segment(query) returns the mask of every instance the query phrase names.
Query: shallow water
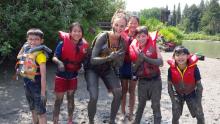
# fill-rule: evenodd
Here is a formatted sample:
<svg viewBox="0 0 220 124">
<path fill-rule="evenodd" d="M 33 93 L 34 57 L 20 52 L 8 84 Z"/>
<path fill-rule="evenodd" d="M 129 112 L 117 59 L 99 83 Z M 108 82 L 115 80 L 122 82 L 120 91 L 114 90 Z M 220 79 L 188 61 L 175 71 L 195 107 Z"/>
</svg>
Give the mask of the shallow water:
<svg viewBox="0 0 220 124">
<path fill-rule="evenodd" d="M 198 53 L 207 57 L 212 58 L 220 58 L 220 51 L 219 53 L 220 47 L 220 41 L 214 41 L 198 40 L 186 40 L 184 41 L 183 42 L 183 46 L 187 47 L 192 53 Z"/>
</svg>

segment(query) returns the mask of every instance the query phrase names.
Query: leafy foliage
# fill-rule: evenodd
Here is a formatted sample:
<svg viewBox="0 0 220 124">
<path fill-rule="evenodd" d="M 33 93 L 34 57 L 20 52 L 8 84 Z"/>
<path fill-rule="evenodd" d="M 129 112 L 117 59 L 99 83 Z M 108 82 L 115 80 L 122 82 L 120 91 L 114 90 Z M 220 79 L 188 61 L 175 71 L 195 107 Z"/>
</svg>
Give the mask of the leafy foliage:
<svg viewBox="0 0 220 124">
<path fill-rule="evenodd" d="M 15 56 L 20 48 L 22 46 L 26 39 L 25 40 L 27 30 L 31 28 L 40 28 L 45 34 L 45 44 L 49 46 L 50 48 L 54 49 L 58 35 L 57 36 L 57 31 L 62 30 L 66 30 L 71 23 L 75 21 L 78 21 L 82 23 L 85 31 L 85 37 L 91 40 L 94 34 L 89 34 L 88 30 L 92 28 L 96 29 L 96 22 L 105 20 L 109 21 L 117 8 L 123 8 L 125 3 L 121 0 L 114 0 L 116 1 L 108 0 L 94 0 L 90 1 L 84 0 L 33 0 L 12 0 L 14 1 L 0 0 L 0 30 L 1 28 L 0 37 L 0 59 L 5 57 L 11 55 Z"/>
<path fill-rule="evenodd" d="M 203 0 L 201 0 L 199 6 L 193 5 L 189 7 L 186 5 L 183 12 L 183 18 L 181 22 L 182 22 L 182 26 L 181 29 L 182 29 L 187 33 L 201 31 L 212 35 L 220 33 L 220 6 L 218 0 L 210 0 L 210 2 L 206 1 L 206 5 Z"/>
<path fill-rule="evenodd" d="M 169 27 L 166 27 L 162 29 L 161 29 L 159 33 L 164 36 L 167 41 L 176 42 L 174 43 L 181 44 L 181 41 L 184 37 L 182 30 L 181 32 L 178 28 L 171 26 L 167 26 Z"/>
<path fill-rule="evenodd" d="M 161 14 L 161 9 L 159 8 L 152 8 L 150 9 L 145 9 L 140 11 L 140 16 L 146 18 L 144 19 L 154 18 L 160 20 Z"/>
</svg>

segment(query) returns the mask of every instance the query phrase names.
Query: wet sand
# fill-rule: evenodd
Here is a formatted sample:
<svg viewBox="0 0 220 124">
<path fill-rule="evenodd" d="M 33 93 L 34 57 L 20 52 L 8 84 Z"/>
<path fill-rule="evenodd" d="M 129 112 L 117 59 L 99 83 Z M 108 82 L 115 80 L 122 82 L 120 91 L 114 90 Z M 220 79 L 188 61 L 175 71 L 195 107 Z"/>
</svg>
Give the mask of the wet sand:
<svg viewBox="0 0 220 124">
<path fill-rule="evenodd" d="M 11 79 L 12 75 L 12 70 L 8 69 L 1 72 L 0 81 L 0 124 L 31 124 L 31 114 L 27 103 L 25 97 L 23 87 L 23 82 L 20 78 L 18 82 Z M 220 60 L 217 59 L 205 58 L 205 61 L 199 61 L 198 64 L 201 73 L 202 79 L 202 83 L 204 88 L 202 101 L 205 117 L 206 124 L 220 124 Z M 75 94 L 75 107 L 74 116 L 73 116 L 75 124 L 84 124 L 88 123 L 87 112 L 87 106 L 89 99 L 89 95 L 86 88 L 86 83 L 84 79 L 83 73 L 79 73 L 78 88 Z M 164 66 L 161 68 L 163 85 L 161 103 L 162 120 L 162 124 L 171 124 L 172 113 L 171 110 L 171 102 L 169 96 L 167 92 L 167 73 L 168 65 L 166 61 L 168 57 L 172 56 L 172 53 L 167 53 L 161 52 L 164 59 Z M 100 124 L 106 123 L 110 115 L 110 106 L 112 98 L 112 95 L 107 93 L 107 91 L 100 79 L 99 92 L 99 98 L 97 106 L 97 113 L 95 117 L 95 123 Z M 48 124 L 52 124 L 52 115 L 54 100 L 55 97 L 53 93 L 53 81 L 55 73 L 55 67 L 53 64 L 48 66 L 47 71 L 47 87 L 48 95 L 47 110 Z M 180 124 L 196 124 L 196 119 L 192 118 L 185 103 L 183 113 L 180 119 Z M 151 103 L 152 102 L 148 101 L 142 119 L 142 124 L 151 124 L 153 119 L 151 107 Z M 65 97 L 63 104 L 61 108 L 60 117 L 60 124 L 66 124 L 67 116 L 67 102 Z M 117 116 L 117 123 L 122 124 L 127 124 L 131 123 L 127 120 L 123 121 L 120 120 L 120 110 Z M 137 106 L 137 99 L 136 101 L 135 109 Z"/>
</svg>

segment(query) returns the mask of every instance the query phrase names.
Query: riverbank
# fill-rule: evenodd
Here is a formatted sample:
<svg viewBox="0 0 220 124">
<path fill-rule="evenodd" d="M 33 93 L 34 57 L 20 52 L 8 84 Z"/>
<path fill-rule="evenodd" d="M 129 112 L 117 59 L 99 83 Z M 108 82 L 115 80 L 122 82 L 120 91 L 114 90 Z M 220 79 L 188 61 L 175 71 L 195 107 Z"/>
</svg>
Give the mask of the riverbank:
<svg viewBox="0 0 220 124">
<path fill-rule="evenodd" d="M 17 81 L 11 80 L 12 71 L 8 70 L 5 70 L 1 77 L 0 84 L 0 100 L 1 98 L 0 107 L 0 122 L 3 124 L 31 124 L 31 115 L 24 95 L 23 84 L 22 80 Z M 219 124 L 220 122 L 220 75 L 220 60 L 216 59 L 206 58 L 205 61 L 199 61 L 198 63 L 201 73 L 204 90 L 203 95 L 203 106 L 206 122 L 208 124 Z M 89 99 L 89 95 L 86 89 L 86 83 L 84 79 L 83 74 L 80 74 L 79 77 L 78 89 L 76 92 L 75 99 L 74 124 L 81 124 L 88 123 L 87 112 L 87 106 Z M 166 84 L 167 77 L 167 73 L 168 65 L 166 61 L 173 53 L 167 53 L 161 52 L 164 59 L 164 66 L 161 68 L 163 85 L 161 103 L 162 120 L 162 124 L 171 124 L 172 113 L 171 110 L 171 102 L 169 96 L 167 92 L 167 82 Z M 98 108 L 97 113 L 95 119 L 97 124 L 101 124 L 106 122 L 109 118 L 110 110 L 110 106 L 112 97 L 109 93 L 108 95 L 105 87 L 101 81 L 100 82 Z M 52 124 L 52 114 L 54 101 L 53 86 L 53 81 L 55 69 L 55 65 L 49 65 L 47 69 L 47 81 L 48 97 L 47 108 L 48 124 Z M 183 114 L 180 119 L 180 124 L 196 124 L 196 120 L 191 117 L 185 103 Z M 152 119 L 153 121 L 151 105 L 148 101 L 142 119 L 142 124 L 152 123 Z M 67 102 L 65 96 L 64 102 L 61 108 L 60 119 L 60 124 L 66 124 L 67 116 Z M 120 112 L 117 116 L 117 122 L 120 124 L 130 124 L 127 120 L 123 122 L 119 120 Z M 137 99 L 135 108 L 137 107 Z"/>
</svg>

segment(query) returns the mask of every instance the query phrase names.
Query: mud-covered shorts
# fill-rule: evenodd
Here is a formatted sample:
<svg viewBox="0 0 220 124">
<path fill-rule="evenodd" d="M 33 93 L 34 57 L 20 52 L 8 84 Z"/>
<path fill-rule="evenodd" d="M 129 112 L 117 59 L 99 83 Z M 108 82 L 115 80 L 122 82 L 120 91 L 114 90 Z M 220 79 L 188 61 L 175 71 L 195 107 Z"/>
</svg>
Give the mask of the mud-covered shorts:
<svg viewBox="0 0 220 124">
<path fill-rule="evenodd" d="M 46 113 L 46 106 L 44 105 L 42 100 L 41 99 L 41 84 L 40 80 L 33 81 L 29 79 L 25 78 L 24 79 L 24 86 L 26 98 L 28 102 L 30 110 L 35 110 L 37 113 L 38 114 L 40 115 Z"/>
<path fill-rule="evenodd" d="M 175 95 L 175 99 L 176 100 L 172 101 L 172 107 L 173 115 L 176 116 L 181 116 L 182 114 L 184 102 L 186 102 L 187 105 L 189 110 L 192 117 L 200 116 L 201 114 L 203 117 L 204 113 L 203 115 L 203 110 L 201 102 L 201 97 L 198 96 L 194 90 L 193 92 L 187 95 L 183 95 L 177 94 Z"/>
<path fill-rule="evenodd" d="M 115 72 L 111 69 L 108 70 L 104 72 L 100 73 L 98 73 L 91 69 L 87 69 L 85 72 L 85 77 L 87 85 L 87 88 L 89 91 L 92 90 L 98 91 L 99 81 L 99 76 L 102 79 L 106 87 L 109 91 L 116 88 L 121 88 L 120 81 L 118 77 L 116 76 Z"/>
</svg>

